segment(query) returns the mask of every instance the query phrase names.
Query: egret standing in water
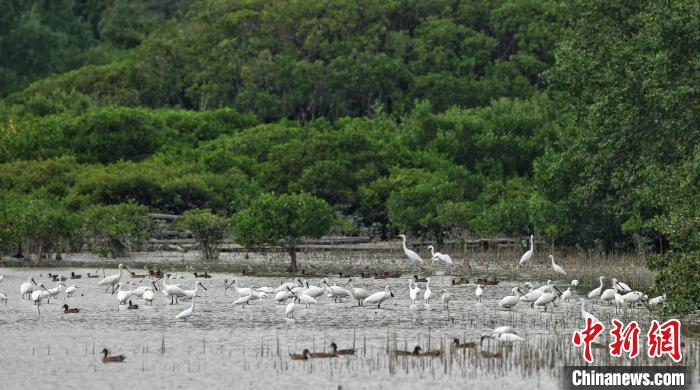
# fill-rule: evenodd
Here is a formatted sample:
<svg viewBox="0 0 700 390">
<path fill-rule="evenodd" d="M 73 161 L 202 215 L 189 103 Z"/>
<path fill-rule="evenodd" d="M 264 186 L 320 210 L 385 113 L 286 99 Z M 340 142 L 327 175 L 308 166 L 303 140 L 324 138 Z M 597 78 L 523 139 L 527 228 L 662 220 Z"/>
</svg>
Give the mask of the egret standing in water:
<svg viewBox="0 0 700 390">
<path fill-rule="evenodd" d="M 430 280 L 429 276 L 426 280 L 426 290 L 424 294 L 424 299 L 426 304 L 429 304 L 429 302 L 432 297 L 432 291 L 431 291 L 429 286 L 430 282 Z"/>
<path fill-rule="evenodd" d="M 415 282 L 413 278 L 409 278 L 409 294 L 411 302 L 411 304 L 415 304 L 418 296 L 419 291 L 420 293 L 420 289 L 418 286 Z"/>
<path fill-rule="evenodd" d="M 285 314 L 286 318 L 292 318 L 293 320 L 294 316 L 295 306 L 296 306 L 294 302 L 292 302 L 288 304 L 285 309 Z"/>
<path fill-rule="evenodd" d="M 481 301 L 481 297 L 483 294 L 483 290 L 481 286 L 482 285 L 477 285 L 477 287 L 475 291 L 475 295 L 478 303 L 479 302 Z"/>
<path fill-rule="evenodd" d="M 188 308 L 179 313 L 175 318 L 178 319 L 182 319 L 186 322 L 191 316 L 192 315 L 195 304 L 195 298 L 193 298 L 191 302 L 191 306 Z"/>
<path fill-rule="evenodd" d="M 409 259 L 410 260 L 415 264 L 413 265 L 422 265 L 423 263 L 423 259 L 415 252 L 407 248 L 406 243 L 406 237 L 403 233 L 398 236 L 401 237 L 403 241 L 403 248 L 404 252 Z"/>
<path fill-rule="evenodd" d="M 445 309 L 449 309 L 450 294 L 449 293 L 447 290 L 443 289 L 444 290 L 441 290 L 442 295 L 441 297 L 441 301 Z"/>
<path fill-rule="evenodd" d="M 522 266 L 528 264 L 534 253 L 534 235 L 531 235 L 530 240 L 530 249 L 523 254 L 519 262 L 519 266 Z"/>
</svg>

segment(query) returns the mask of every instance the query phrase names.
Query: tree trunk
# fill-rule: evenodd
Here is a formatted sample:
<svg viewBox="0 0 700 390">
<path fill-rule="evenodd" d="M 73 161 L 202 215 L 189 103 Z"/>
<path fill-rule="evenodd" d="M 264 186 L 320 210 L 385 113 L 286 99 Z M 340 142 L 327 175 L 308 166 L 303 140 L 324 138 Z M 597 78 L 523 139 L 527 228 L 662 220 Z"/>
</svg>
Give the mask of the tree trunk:
<svg viewBox="0 0 700 390">
<path fill-rule="evenodd" d="M 296 260 L 296 247 L 291 247 L 287 250 L 291 260 L 290 267 L 288 268 L 289 272 L 297 272 L 298 268 Z"/>
</svg>

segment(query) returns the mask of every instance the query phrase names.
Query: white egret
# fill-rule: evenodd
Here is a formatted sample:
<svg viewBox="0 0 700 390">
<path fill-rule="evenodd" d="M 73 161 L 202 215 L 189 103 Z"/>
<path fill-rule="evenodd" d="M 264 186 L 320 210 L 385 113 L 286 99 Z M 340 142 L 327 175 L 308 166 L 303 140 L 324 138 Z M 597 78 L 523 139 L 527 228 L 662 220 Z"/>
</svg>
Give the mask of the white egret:
<svg viewBox="0 0 700 390">
<path fill-rule="evenodd" d="M 391 291 L 388 285 L 386 285 L 384 291 L 377 292 L 371 295 L 363 300 L 363 305 L 377 305 L 377 308 L 380 308 L 381 303 L 390 298 L 395 296 Z"/>
<path fill-rule="evenodd" d="M 409 294 L 411 301 L 412 304 L 415 304 L 420 290 L 419 286 L 415 282 L 413 278 L 409 278 Z"/>
<path fill-rule="evenodd" d="M 360 288 L 354 287 L 354 284 L 351 278 L 350 281 L 350 291 L 354 299 L 358 301 L 358 305 L 361 306 L 362 304 L 362 300 L 363 300 L 369 296 L 370 294 L 367 290 Z"/>
<path fill-rule="evenodd" d="M 575 279 L 571 281 L 571 286 L 576 287 L 578 286 L 579 282 L 579 281 Z"/>
<path fill-rule="evenodd" d="M 188 320 L 191 316 L 193 313 L 194 308 L 195 304 L 195 299 L 193 298 L 191 302 L 191 303 L 190 307 L 184 310 L 178 314 L 175 318 L 178 319 L 183 319 L 183 321 L 188 321 Z"/>
<path fill-rule="evenodd" d="M 107 287 L 105 291 L 106 293 L 110 286 L 112 287 L 112 293 L 114 293 L 116 287 L 115 287 L 120 281 L 122 276 L 123 270 L 123 264 L 119 264 L 118 269 L 119 269 L 119 273 L 118 274 L 114 274 L 106 277 L 97 283 L 98 286 L 107 286 Z"/>
<path fill-rule="evenodd" d="M 0 292 L 0 300 L 4 301 L 7 305 L 7 297 L 4 293 Z"/>
<path fill-rule="evenodd" d="M 29 296 L 30 299 L 32 294 L 34 290 L 35 286 L 38 287 L 37 283 L 34 281 L 33 277 L 28 277 L 26 282 L 23 282 L 20 286 L 20 291 L 22 295 L 22 299 L 24 299 L 25 294 Z"/>
<path fill-rule="evenodd" d="M 59 281 L 55 287 L 51 289 L 47 289 L 47 290 L 49 293 L 49 297 L 47 298 L 47 302 L 52 298 L 53 298 L 57 297 L 60 292 L 60 288 L 65 285 L 64 283 Z"/>
<path fill-rule="evenodd" d="M 531 235 L 530 240 L 530 249 L 523 254 L 519 262 L 519 266 L 524 266 L 522 265 L 528 264 L 534 253 L 534 235 Z"/>
<path fill-rule="evenodd" d="M 425 303 L 429 303 L 429 302 L 432 297 L 432 291 L 431 291 L 429 286 L 430 282 L 430 280 L 429 276 L 426 280 L 426 289 L 424 295 L 424 299 Z"/>
<path fill-rule="evenodd" d="M 603 281 L 605 278 L 604 276 L 600 276 L 599 279 L 599 283 L 600 283 L 599 287 L 596 288 L 588 293 L 588 298 L 591 299 L 595 300 L 600 297 L 601 294 L 603 289 Z"/>
<path fill-rule="evenodd" d="M 410 260 L 415 264 L 423 264 L 423 260 L 422 259 L 417 253 L 413 251 L 408 249 L 406 245 L 406 237 L 403 233 L 398 236 L 401 237 L 403 241 L 403 248 L 404 252 L 409 259 Z"/>
<path fill-rule="evenodd" d="M 477 285 L 475 292 L 475 295 L 478 303 L 479 302 L 481 301 L 481 297 L 483 294 L 483 289 L 481 285 Z"/>
<path fill-rule="evenodd" d="M 71 285 L 64 291 L 65 295 L 69 298 L 77 291 L 78 287 L 79 286 L 73 285 Z"/>
<path fill-rule="evenodd" d="M 285 316 L 288 318 L 294 318 L 295 304 L 296 303 L 292 302 L 288 304 L 285 309 Z"/>
<path fill-rule="evenodd" d="M 520 299 L 519 294 L 523 294 L 522 293 L 518 287 L 513 287 L 511 291 L 512 291 L 513 295 L 509 295 L 505 297 L 501 300 L 498 302 L 499 307 L 510 310 L 514 307 L 516 306 Z"/>
<path fill-rule="evenodd" d="M 564 269 L 560 266 L 556 264 L 554 259 L 553 255 L 549 255 L 549 257 L 551 260 L 551 264 L 554 271 L 554 272 L 562 275 L 566 275 L 566 273 Z"/>
<path fill-rule="evenodd" d="M 449 293 L 447 290 L 444 289 L 440 291 L 442 293 L 441 297 L 441 301 L 445 309 L 449 309 L 450 294 Z"/>
<path fill-rule="evenodd" d="M 434 247 L 432 245 L 428 247 L 431 251 L 432 261 L 439 260 L 445 263 L 450 266 L 454 265 L 453 261 L 449 255 L 434 251 Z"/>
</svg>

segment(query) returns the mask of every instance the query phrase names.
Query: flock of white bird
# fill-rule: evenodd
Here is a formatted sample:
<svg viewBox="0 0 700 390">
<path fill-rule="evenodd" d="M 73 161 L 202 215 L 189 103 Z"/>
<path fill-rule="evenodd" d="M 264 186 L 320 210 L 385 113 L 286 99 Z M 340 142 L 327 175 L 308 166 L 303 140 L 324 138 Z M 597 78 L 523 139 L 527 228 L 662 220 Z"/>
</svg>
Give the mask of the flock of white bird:
<svg viewBox="0 0 700 390">
<path fill-rule="evenodd" d="M 264 286 L 258 288 L 241 286 L 238 281 L 224 281 L 224 290 L 233 289 L 239 297 L 232 302 L 233 306 L 245 307 L 257 300 L 269 299 L 281 304 L 286 304 L 284 316 L 292 320 L 298 306 L 309 308 L 325 296 L 335 302 L 351 299 L 357 302 L 358 306 L 375 306 L 380 309 L 383 303 L 396 295 L 388 285 L 382 290 L 374 292 L 355 286 L 351 278 L 345 285 L 330 284 L 327 278 L 322 279 L 318 287 L 298 278 L 275 287 Z M 168 273 L 161 280 L 145 277 L 139 284 L 122 281 L 125 267 L 119 263 L 118 273 L 104 277 L 96 285 L 115 295 L 119 305 L 129 304 L 129 308 L 138 308 L 131 303 L 131 299 L 139 298 L 151 306 L 157 291 L 161 291 L 171 305 L 183 300 L 190 301 L 190 306 L 175 316 L 176 319 L 188 320 L 193 316 L 196 298 L 200 292 L 199 288 L 208 289 L 200 282 L 196 282 L 193 289 L 186 289 L 173 280 L 181 277 L 172 278 Z M 510 311 L 522 302 L 534 308 L 541 308 L 546 312 L 549 307 L 557 307 L 556 300 L 567 302 L 572 298 L 572 290 L 578 286 L 578 280 L 571 280 L 569 288 L 562 292 L 550 279 L 537 288 L 529 282 L 512 288 L 511 293 L 498 301 L 498 307 Z M 587 293 L 587 298 L 592 302 L 615 304 L 618 309 L 624 305 L 632 307 L 645 300 L 650 305 L 661 304 L 665 299 L 665 295 L 650 299 L 640 291 L 634 291 L 626 284 L 613 277 L 609 288 L 605 288 L 605 276 L 599 276 L 599 286 Z M 67 297 L 73 296 L 80 288 L 76 285 L 66 286 L 61 276 L 53 288 L 48 288 L 29 277 L 19 288 L 22 299 L 26 296 L 39 308 L 42 302 L 57 298 L 62 292 Z M 522 340 L 511 327 L 500 327 L 485 336 L 503 342 L 512 342 Z M 412 306 L 420 299 L 421 288 L 413 276 L 408 279 L 408 293 Z M 407 248 L 405 235 L 399 235 L 403 240 L 403 250 L 410 261 L 419 265 L 424 263 L 417 253 Z M 437 252 L 430 246 L 432 260 L 441 262 L 449 266 L 455 266 L 450 256 Z M 528 265 L 534 254 L 534 236 L 530 236 L 530 249 L 521 256 L 518 266 Z M 431 278 L 426 278 L 422 300 L 429 305 L 434 298 L 431 288 Z M 587 299 L 581 298 L 581 317 L 584 321 L 590 318 L 596 322 L 600 322 L 592 313 L 586 310 Z M 449 310 L 451 295 L 447 289 L 440 289 L 439 298 L 444 308 Z M 480 303 L 485 290 L 483 285 L 477 284 L 474 293 L 476 302 Z M 552 269 L 556 274 L 566 275 L 564 269 L 555 263 L 554 257 L 550 255 Z M 0 292 L 0 300 L 7 302 L 7 295 Z M 66 308 L 66 313 L 76 313 Z M 0 283 L 4 279 L 0 274 Z M 161 290 L 157 289 L 160 281 Z"/>
</svg>

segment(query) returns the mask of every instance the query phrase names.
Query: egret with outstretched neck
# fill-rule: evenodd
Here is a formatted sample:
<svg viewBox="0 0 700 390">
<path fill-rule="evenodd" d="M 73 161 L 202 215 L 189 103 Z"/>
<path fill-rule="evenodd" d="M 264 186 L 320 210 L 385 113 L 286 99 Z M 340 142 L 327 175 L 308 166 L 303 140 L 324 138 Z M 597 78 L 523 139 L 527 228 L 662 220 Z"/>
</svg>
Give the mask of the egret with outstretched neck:
<svg viewBox="0 0 700 390">
<path fill-rule="evenodd" d="M 564 269 L 559 265 L 556 264 L 554 259 L 553 255 L 549 255 L 549 257 L 551 260 L 551 264 L 554 271 L 554 272 L 562 275 L 566 275 L 566 273 Z"/>
<path fill-rule="evenodd" d="M 404 234 L 400 234 L 399 237 L 401 237 L 403 241 L 403 250 L 407 257 L 415 264 L 423 265 L 423 259 L 415 252 L 407 248 L 406 243 L 407 238 Z"/>
<path fill-rule="evenodd" d="M 530 235 L 530 249 L 523 254 L 520 260 L 518 265 L 521 266 L 528 264 L 534 253 L 534 235 Z"/>
</svg>

